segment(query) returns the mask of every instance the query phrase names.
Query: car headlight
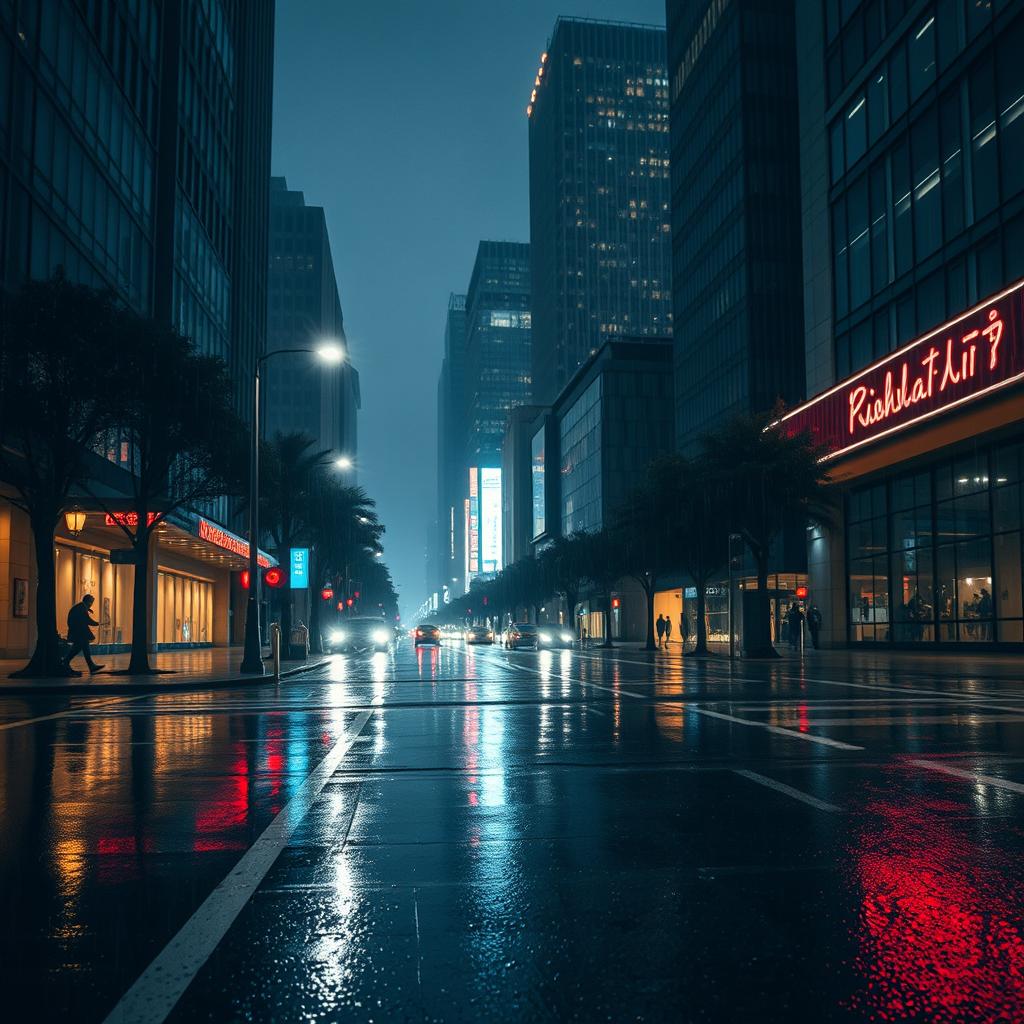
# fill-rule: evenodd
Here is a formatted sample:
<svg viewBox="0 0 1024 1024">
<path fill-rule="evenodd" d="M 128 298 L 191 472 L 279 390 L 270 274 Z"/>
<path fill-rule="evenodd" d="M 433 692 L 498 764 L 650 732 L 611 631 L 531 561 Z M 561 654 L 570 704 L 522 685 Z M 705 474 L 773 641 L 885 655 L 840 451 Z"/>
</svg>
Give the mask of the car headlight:
<svg viewBox="0 0 1024 1024">
<path fill-rule="evenodd" d="M 550 641 L 548 636 L 544 635 L 540 635 L 539 638 L 540 642 L 545 643 L 549 643 Z"/>
<path fill-rule="evenodd" d="M 331 643 L 341 643 L 344 641 L 345 637 L 344 633 L 340 630 L 336 630 L 331 633 L 330 637 Z"/>
<path fill-rule="evenodd" d="M 389 640 L 387 631 L 383 629 L 378 629 L 373 634 L 373 638 L 376 643 L 381 644 L 385 643 Z"/>
<path fill-rule="evenodd" d="M 572 642 L 572 636 L 569 632 L 565 632 L 561 634 L 561 638 L 562 642 L 568 643 Z"/>
</svg>

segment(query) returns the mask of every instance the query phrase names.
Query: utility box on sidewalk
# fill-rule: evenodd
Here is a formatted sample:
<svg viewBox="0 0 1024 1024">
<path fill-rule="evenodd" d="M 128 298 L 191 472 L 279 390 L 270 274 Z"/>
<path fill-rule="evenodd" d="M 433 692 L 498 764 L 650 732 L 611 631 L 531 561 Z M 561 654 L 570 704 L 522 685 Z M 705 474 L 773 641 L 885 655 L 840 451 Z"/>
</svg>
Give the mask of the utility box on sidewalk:
<svg viewBox="0 0 1024 1024">
<path fill-rule="evenodd" d="M 307 660 L 309 653 L 309 630 L 304 624 L 300 623 L 293 627 L 290 634 L 289 655 L 290 659 L 297 660 Z"/>
</svg>

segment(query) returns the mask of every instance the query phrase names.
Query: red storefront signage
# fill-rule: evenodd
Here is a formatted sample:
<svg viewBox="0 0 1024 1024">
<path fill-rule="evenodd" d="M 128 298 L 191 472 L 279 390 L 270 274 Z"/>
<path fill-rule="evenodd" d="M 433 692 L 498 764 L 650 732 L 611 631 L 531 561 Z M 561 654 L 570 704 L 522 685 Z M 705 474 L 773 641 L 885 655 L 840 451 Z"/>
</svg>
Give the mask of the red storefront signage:
<svg viewBox="0 0 1024 1024">
<path fill-rule="evenodd" d="M 116 526 L 121 526 L 134 529 L 138 526 L 139 518 L 137 512 L 116 512 L 105 514 L 105 525 L 109 527 Z M 151 526 L 156 518 L 158 513 L 152 512 L 147 512 L 146 516 L 147 520 L 147 526 Z"/>
<path fill-rule="evenodd" d="M 778 423 L 789 435 L 807 431 L 828 450 L 826 461 L 1006 387 L 1024 379 L 1024 280 L 888 356 L 787 414 Z"/>
<path fill-rule="evenodd" d="M 233 534 L 214 525 L 201 517 L 198 522 L 198 537 L 244 558 L 249 558 L 249 544 Z M 260 566 L 266 568 L 271 565 L 270 560 L 265 556 L 258 554 L 257 561 Z"/>
</svg>

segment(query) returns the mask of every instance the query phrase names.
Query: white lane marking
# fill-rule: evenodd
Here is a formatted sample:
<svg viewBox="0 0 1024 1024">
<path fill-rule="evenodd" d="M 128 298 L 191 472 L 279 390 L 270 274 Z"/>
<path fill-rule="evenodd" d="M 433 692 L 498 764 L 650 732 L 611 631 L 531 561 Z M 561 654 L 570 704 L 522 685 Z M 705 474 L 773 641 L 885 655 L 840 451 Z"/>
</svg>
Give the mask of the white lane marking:
<svg viewBox="0 0 1024 1024">
<path fill-rule="evenodd" d="M 104 1020 L 104 1024 L 162 1024 L 256 890 L 374 712 L 366 710 L 356 718 L 350 731 L 343 735 L 303 783 L 291 799 L 246 852 L 232 871 L 213 891 L 134 983 Z"/>
<path fill-rule="evenodd" d="M 832 812 L 839 812 L 841 808 L 788 785 L 752 771 L 744 769 L 733 769 L 734 773 L 783 794 L 821 810 Z"/>
<path fill-rule="evenodd" d="M 508 667 L 539 676 L 543 679 L 547 675 L 547 679 L 573 683 L 585 687 L 589 686 L 616 695 L 623 695 L 643 700 L 648 699 L 648 695 L 635 692 L 621 688 L 614 688 L 590 681 L 572 677 L 557 671 L 551 671 L 546 674 L 535 667 L 511 663 L 491 662 L 495 665 L 501 667 Z"/>
<path fill-rule="evenodd" d="M 118 697 L 91 703 L 84 703 L 57 713 L 0 724 L 0 731 L 11 729 L 66 717 L 92 711 L 102 711 L 115 706 L 153 696 L 152 692 L 137 695 Z"/>
<path fill-rule="evenodd" d="M 1024 784 L 1019 783 L 997 777 L 960 769 L 941 763 L 920 759 L 910 759 L 906 763 L 977 783 L 1007 790 L 1018 793 L 1024 793 Z"/>
<path fill-rule="evenodd" d="M 745 726 L 764 729 L 770 732 L 815 743 L 831 746 L 839 749 L 854 750 L 863 750 L 864 747 L 825 737 L 742 718 L 707 709 L 684 705 L 687 712 L 716 718 Z"/>
</svg>

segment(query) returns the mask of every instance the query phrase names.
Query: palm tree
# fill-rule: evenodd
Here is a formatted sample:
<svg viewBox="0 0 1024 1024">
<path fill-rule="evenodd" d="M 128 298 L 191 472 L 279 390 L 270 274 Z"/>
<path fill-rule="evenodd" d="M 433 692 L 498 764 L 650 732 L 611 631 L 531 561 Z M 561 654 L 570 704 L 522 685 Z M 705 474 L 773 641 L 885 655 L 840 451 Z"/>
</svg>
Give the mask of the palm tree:
<svg viewBox="0 0 1024 1024">
<path fill-rule="evenodd" d="M 8 500 L 28 516 L 33 536 L 37 575 L 36 610 L 36 645 L 29 662 L 14 677 L 40 677 L 64 675 L 68 672 L 59 655 L 53 532 L 74 488 L 84 485 L 89 464 L 100 458 L 93 452 L 109 426 L 124 377 L 115 369 L 119 352 L 110 342 L 121 312 L 112 294 L 69 283 L 60 271 L 52 280 L 27 283 L 3 304 L 0 326 L 0 477 L 16 491 Z"/>
<path fill-rule="evenodd" d="M 617 581 L 627 574 L 628 568 L 626 563 L 622 532 L 612 528 L 605 528 L 598 532 L 580 535 L 587 567 L 588 577 L 603 597 L 605 608 L 606 634 L 601 647 L 614 647 L 611 634 L 613 589 Z"/>
<path fill-rule="evenodd" d="M 727 509 L 723 507 L 721 490 L 717 486 L 712 468 L 706 456 L 690 459 L 679 455 L 665 456 L 665 470 L 678 482 L 670 508 L 666 509 L 675 537 L 674 550 L 679 560 L 679 565 L 694 582 L 697 602 L 695 632 L 696 643 L 693 655 L 707 655 L 706 600 L 707 586 L 727 560 Z"/>
<path fill-rule="evenodd" d="M 380 574 L 380 541 L 385 529 L 376 516 L 375 505 L 362 488 L 344 485 L 319 468 L 314 474 L 310 497 L 304 515 L 305 527 L 311 546 L 311 585 L 316 589 L 322 581 L 361 579 L 367 602 L 372 600 L 371 581 L 375 581 L 382 594 L 378 603 L 386 603 L 394 591 L 385 568 L 388 584 Z M 318 589 L 311 593 L 310 637 L 312 650 L 319 653 L 321 649 L 320 600 Z"/>
<path fill-rule="evenodd" d="M 541 553 L 540 558 L 543 562 L 542 571 L 551 591 L 564 597 L 567 609 L 568 625 L 576 632 L 575 612 L 580 593 L 589 578 L 589 568 L 585 542 L 576 534 L 565 537 L 559 537 Z"/>
<path fill-rule="evenodd" d="M 316 439 L 300 432 L 278 433 L 263 446 L 261 453 L 260 504 L 260 522 L 272 541 L 279 564 L 288 565 L 290 549 L 309 536 L 310 517 L 321 483 L 320 479 L 330 454 L 328 450 L 316 450 Z M 278 596 L 279 619 L 283 644 L 289 644 L 292 622 L 291 592 L 283 589 Z"/>
<path fill-rule="evenodd" d="M 647 613 L 646 650 L 655 650 L 654 599 L 660 579 L 679 567 L 679 537 L 673 522 L 673 510 L 678 507 L 684 483 L 678 475 L 676 467 L 671 459 L 661 458 L 650 464 L 645 482 L 635 490 L 619 514 L 615 529 L 622 538 L 623 559 L 628 575 L 639 583 L 644 593 Z"/>
<path fill-rule="evenodd" d="M 767 588 L 770 546 L 788 525 L 816 522 L 826 526 L 832 518 L 826 471 L 821 461 L 824 451 L 807 432 L 790 436 L 771 424 L 778 421 L 778 411 L 770 415 L 736 417 L 718 430 L 702 438 L 705 457 L 711 469 L 712 481 L 724 509 L 728 509 L 729 526 L 743 536 L 756 562 L 759 612 L 752 623 L 745 623 L 745 647 L 751 656 L 776 656 L 770 634 L 770 598 Z"/>
</svg>

